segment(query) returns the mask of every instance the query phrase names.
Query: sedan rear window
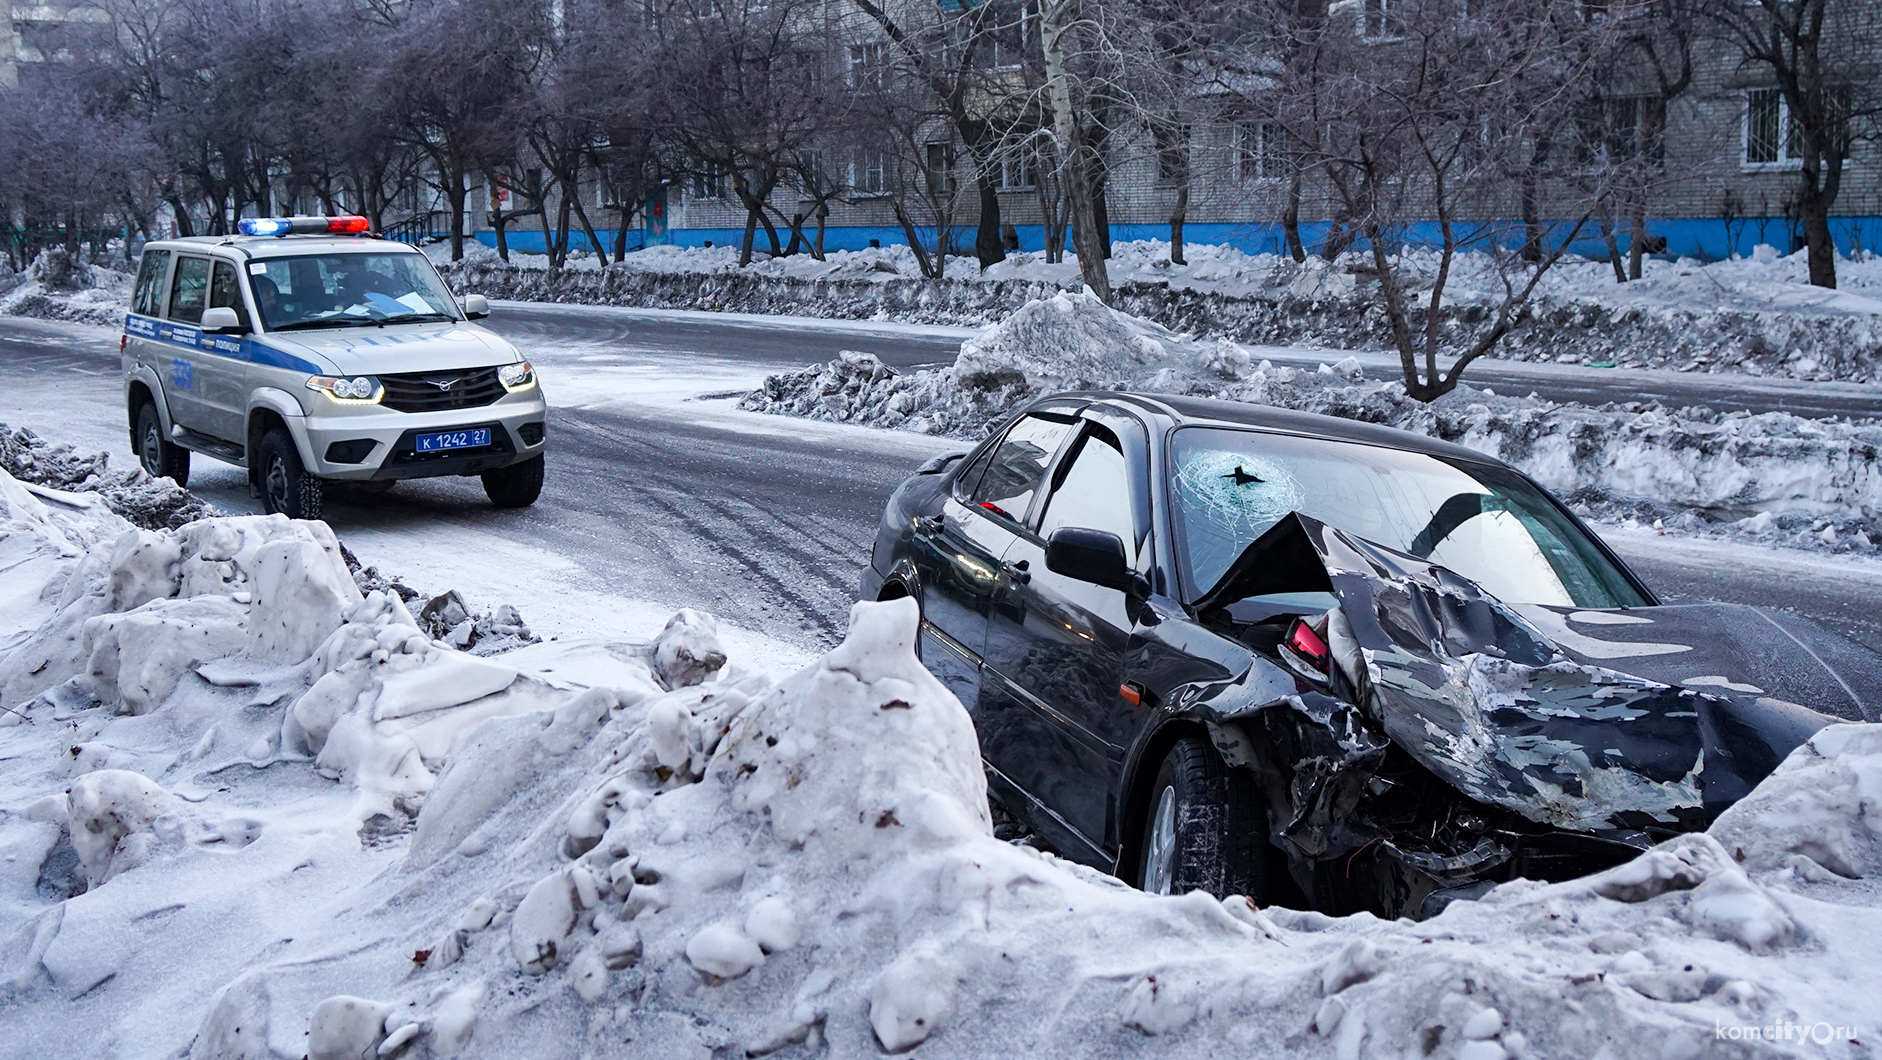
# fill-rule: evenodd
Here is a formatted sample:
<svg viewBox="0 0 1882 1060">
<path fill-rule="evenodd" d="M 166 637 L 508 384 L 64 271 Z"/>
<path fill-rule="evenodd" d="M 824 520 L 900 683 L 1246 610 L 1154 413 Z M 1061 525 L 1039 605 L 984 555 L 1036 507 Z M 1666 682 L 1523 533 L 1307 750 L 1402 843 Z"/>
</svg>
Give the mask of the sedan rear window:
<svg viewBox="0 0 1882 1060">
<path fill-rule="evenodd" d="M 1358 443 L 1219 428 L 1184 428 L 1175 433 L 1172 485 L 1185 581 L 1195 599 L 1214 586 L 1246 547 L 1289 512 L 1296 511 L 1366 540 L 1426 559 L 1472 581 L 1503 602 L 1599 608 L 1640 606 L 1648 602 L 1603 551 L 1553 502 L 1525 478 L 1507 469 Z"/>
</svg>

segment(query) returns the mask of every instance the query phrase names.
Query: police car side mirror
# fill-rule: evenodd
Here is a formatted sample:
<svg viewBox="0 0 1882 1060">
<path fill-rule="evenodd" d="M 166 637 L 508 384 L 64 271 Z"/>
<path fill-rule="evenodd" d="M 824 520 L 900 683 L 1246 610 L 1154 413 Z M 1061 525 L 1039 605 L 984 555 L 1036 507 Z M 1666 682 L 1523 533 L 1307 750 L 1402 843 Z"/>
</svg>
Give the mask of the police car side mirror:
<svg viewBox="0 0 1882 1060">
<path fill-rule="evenodd" d="M 460 304 L 467 319 L 479 319 L 488 317 L 490 313 L 489 305 L 485 296 L 474 294 L 469 294 L 461 297 Z"/>
<path fill-rule="evenodd" d="M 204 310 L 199 324 L 202 331 L 213 333 L 242 332 L 246 330 L 234 309 L 226 307 L 212 307 Z"/>
</svg>

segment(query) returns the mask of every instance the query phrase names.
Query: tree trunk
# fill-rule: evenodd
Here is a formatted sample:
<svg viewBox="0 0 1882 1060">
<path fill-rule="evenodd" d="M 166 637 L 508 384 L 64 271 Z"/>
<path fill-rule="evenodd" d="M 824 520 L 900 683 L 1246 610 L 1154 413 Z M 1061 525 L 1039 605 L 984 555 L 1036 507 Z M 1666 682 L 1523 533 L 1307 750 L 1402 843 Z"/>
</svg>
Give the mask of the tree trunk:
<svg viewBox="0 0 1882 1060">
<path fill-rule="evenodd" d="M 1063 38 L 1070 26 L 1071 0 L 1044 0 L 1040 10 L 1046 78 L 1063 173 L 1061 181 L 1065 188 L 1074 245 L 1084 283 L 1107 306 L 1114 298 L 1106 268 L 1104 246 L 1098 232 L 1098 219 L 1091 200 L 1086 154 L 1073 108 L 1069 76 L 1065 63 Z"/>
<path fill-rule="evenodd" d="M 759 211 L 751 206 L 749 200 L 747 204 L 747 216 L 741 241 L 738 265 L 742 268 L 750 264 L 752 257 L 753 247 Z"/>
<path fill-rule="evenodd" d="M 1809 277 L 1811 285 L 1833 289 L 1837 287 L 1836 262 L 1836 250 L 1829 223 L 1830 197 L 1813 187 L 1804 187 L 1799 197 L 1798 210 L 1808 256 Z"/>
<path fill-rule="evenodd" d="M 825 261 L 825 238 L 827 222 L 829 212 L 827 204 L 819 203 L 815 212 L 817 226 L 812 252 L 814 260 Z"/>
<path fill-rule="evenodd" d="M 806 218 L 804 213 L 800 211 L 793 214 L 790 224 L 790 240 L 784 251 L 785 256 L 793 256 L 801 252 L 804 245 L 803 225 Z"/>
<path fill-rule="evenodd" d="M 463 260 L 463 232 L 468 192 L 462 166 L 454 163 L 449 169 L 448 203 L 449 207 L 451 260 L 455 262 Z"/>
<path fill-rule="evenodd" d="M 1108 260 L 1112 255 L 1112 239 L 1108 213 L 1108 197 L 1107 193 L 1108 175 L 1102 162 L 1094 159 L 1090 168 L 1091 180 L 1090 201 L 1097 233 L 1104 259 Z"/>
<path fill-rule="evenodd" d="M 1190 194 L 1187 178 L 1178 188 L 1176 203 L 1170 218 L 1171 238 L 1170 260 L 1173 265 L 1186 265 L 1184 250 L 1184 227 Z"/>
<path fill-rule="evenodd" d="M 1645 225 L 1645 209 L 1644 192 L 1636 188 L 1630 207 L 1629 229 L 1628 274 L 1630 280 L 1640 280 L 1643 274 L 1643 261 L 1647 236 Z"/>
<path fill-rule="evenodd" d="M 1599 221 L 1599 225 L 1612 269 L 1617 283 L 1627 283 L 1627 277 L 1614 233 L 1614 227 L 1611 221 L 1605 216 Z"/>
<path fill-rule="evenodd" d="M 1001 221 L 1001 208 L 996 188 L 987 175 L 988 166 L 977 159 L 976 167 L 979 172 L 977 180 L 979 203 L 979 217 L 975 243 L 976 256 L 983 271 L 990 266 L 1004 260 L 1005 252 Z"/>
<path fill-rule="evenodd" d="M 1302 178 L 1297 168 L 1291 174 L 1282 220 L 1284 238 L 1288 254 L 1298 263 L 1303 263 L 1308 259 L 1300 231 L 1300 212 L 1302 193 Z"/>
</svg>

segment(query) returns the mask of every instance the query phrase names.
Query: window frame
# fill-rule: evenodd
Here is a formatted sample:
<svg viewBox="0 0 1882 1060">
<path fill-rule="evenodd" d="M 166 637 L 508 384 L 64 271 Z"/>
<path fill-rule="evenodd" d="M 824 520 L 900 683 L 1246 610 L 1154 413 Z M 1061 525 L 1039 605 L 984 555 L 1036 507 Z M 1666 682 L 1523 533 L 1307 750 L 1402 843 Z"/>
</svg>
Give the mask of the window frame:
<svg viewBox="0 0 1882 1060">
<path fill-rule="evenodd" d="M 166 291 L 164 320 L 200 327 L 202 314 L 208 306 L 209 296 L 215 258 L 208 255 L 189 255 L 179 252 L 174 258 Z M 176 314 L 176 296 L 184 262 L 201 261 L 206 267 L 202 282 L 202 302 L 197 308 L 195 317 L 181 317 Z"/>
<path fill-rule="evenodd" d="M 1792 155 L 1793 136 L 1788 97 L 1780 88 L 1765 86 L 1745 88 L 1741 110 L 1741 138 L 1740 169 L 1749 172 L 1779 172 L 1800 169 L 1802 165 L 1801 155 Z M 1754 96 L 1769 96 L 1775 104 L 1775 157 L 1768 161 L 1755 161 L 1750 158 L 1752 143 L 1752 110 Z"/>
<path fill-rule="evenodd" d="M 167 305 L 170 275 L 177 253 L 169 248 L 145 249 L 134 284 L 131 310 L 133 314 L 162 319 Z M 161 264 L 149 287 L 144 286 L 146 267 L 156 260 L 155 255 L 161 255 Z M 153 307 L 152 301 L 161 303 Z"/>
<path fill-rule="evenodd" d="M 1131 453 L 1116 430 L 1107 424 L 1092 419 L 1080 417 L 1080 427 L 1069 441 L 1062 446 L 1046 476 L 1048 484 L 1029 523 L 1029 528 L 1037 538 L 1045 539 L 1045 518 L 1075 464 L 1093 438 L 1101 433 L 1108 438 L 1107 442 L 1119 455 L 1124 475 L 1125 492 L 1119 499 L 1131 528 L 1130 536 L 1122 540 L 1128 556 L 1134 556 L 1148 529 L 1133 502 L 1136 486 L 1132 472 Z"/>
<path fill-rule="evenodd" d="M 1040 540 L 1035 528 L 1042 513 L 1044 498 L 1051 492 L 1060 462 L 1069 445 L 1081 438 L 1083 420 L 1070 408 L 1046 407 L 1025 410 L 1002 429 L 984 449 L 971 457 L 969 465 L 955 481 L 952 497 L 967 510 L 1003 528 L 1036 541 Z M 1030 417 L 1061 424 L 1069 428 L 1046 459 L 1039 478 L 1033 485 L 1026 511 L 1001 517 L 985 509 L 974 499 L 979 483 L 998 451 L 1015 429 Z M 973 483 L 966 483 L 969 472 L 973 472 Z"/>
</svg>

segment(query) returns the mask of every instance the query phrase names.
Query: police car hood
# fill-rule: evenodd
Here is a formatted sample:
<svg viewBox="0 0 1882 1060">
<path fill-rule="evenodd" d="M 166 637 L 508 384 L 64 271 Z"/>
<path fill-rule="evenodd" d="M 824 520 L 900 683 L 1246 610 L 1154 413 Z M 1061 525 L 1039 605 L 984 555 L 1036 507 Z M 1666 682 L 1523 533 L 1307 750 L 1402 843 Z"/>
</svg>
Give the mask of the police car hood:
<svg viewBox="0 0 1882 1060">
<path fill-rule="evenodd" d="M 518 360 L 520 356 L 511 343 L 472 323 L 454 322 L 352 327 L 272 333 L 266 337 L 270 343 L 328 369 L 338 375 L 372 375 L 443 371 L 500 365 Z"/>
</svg>

